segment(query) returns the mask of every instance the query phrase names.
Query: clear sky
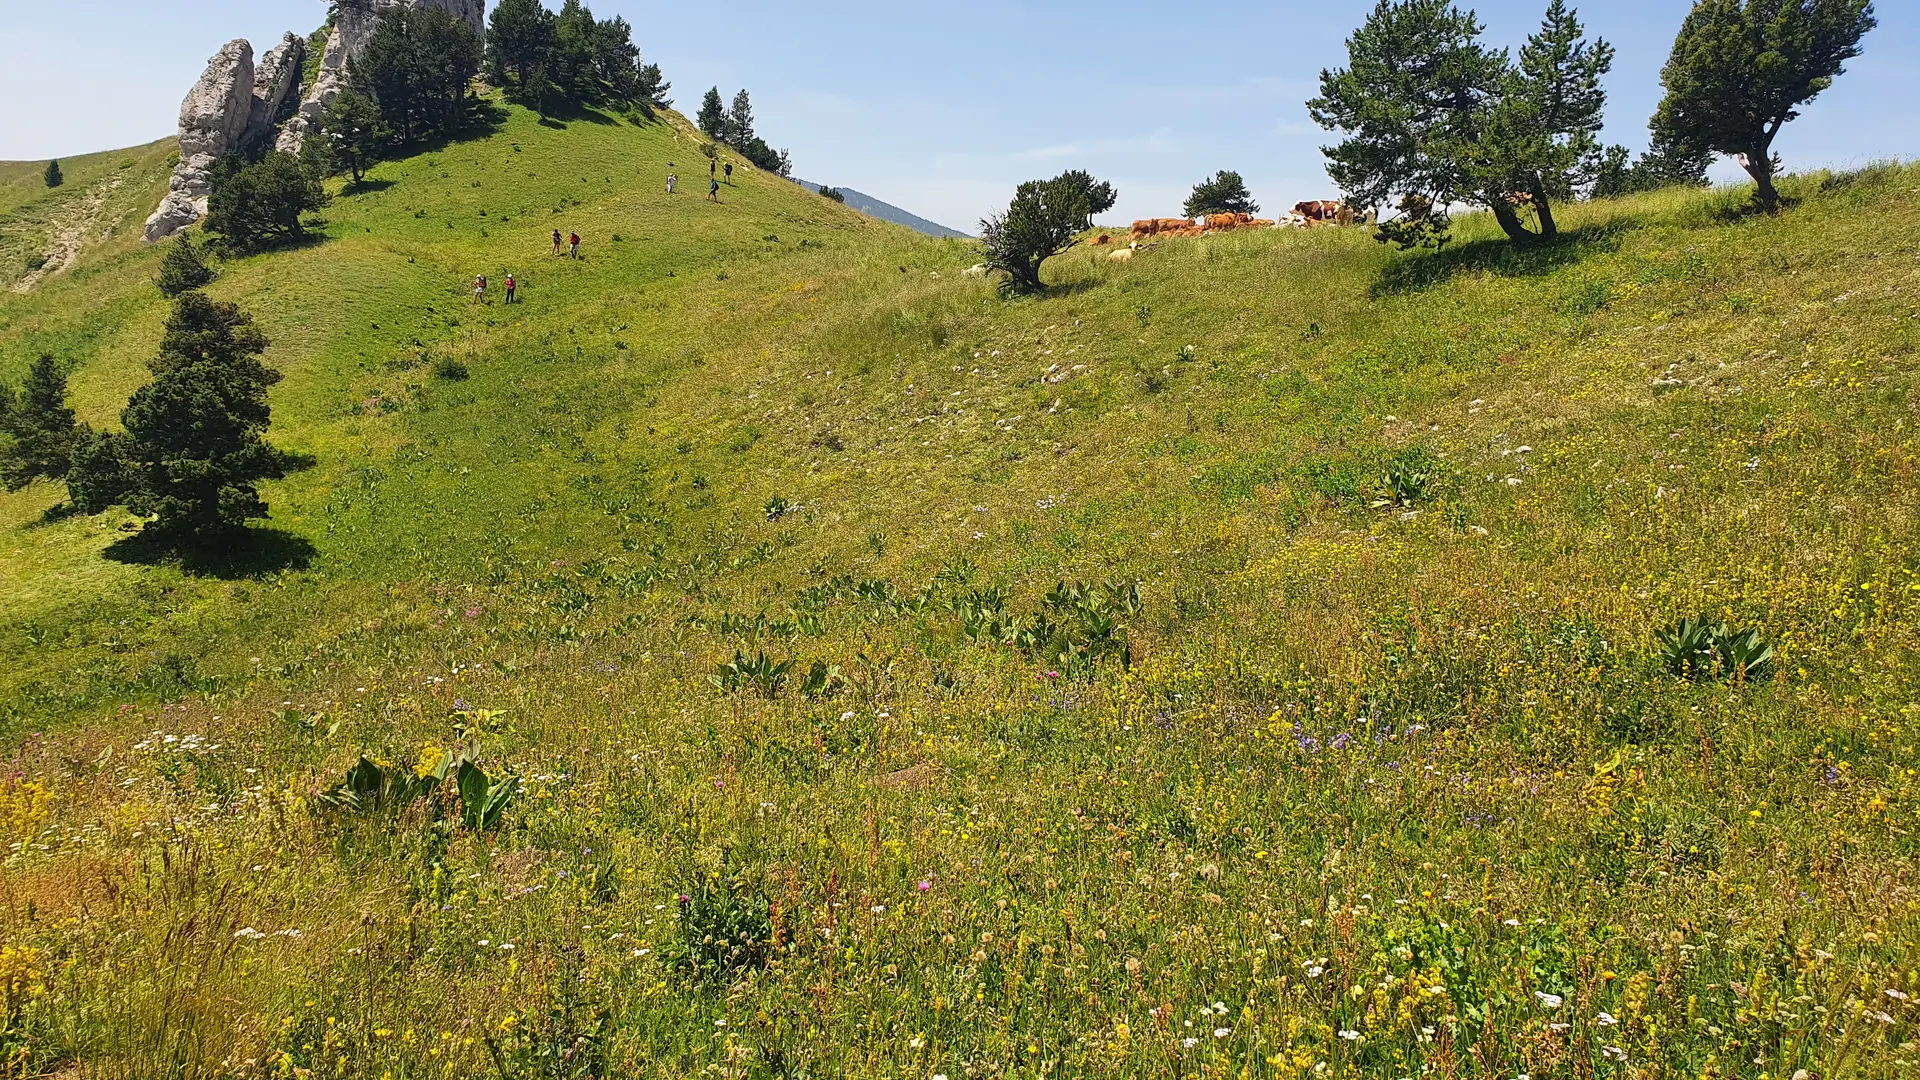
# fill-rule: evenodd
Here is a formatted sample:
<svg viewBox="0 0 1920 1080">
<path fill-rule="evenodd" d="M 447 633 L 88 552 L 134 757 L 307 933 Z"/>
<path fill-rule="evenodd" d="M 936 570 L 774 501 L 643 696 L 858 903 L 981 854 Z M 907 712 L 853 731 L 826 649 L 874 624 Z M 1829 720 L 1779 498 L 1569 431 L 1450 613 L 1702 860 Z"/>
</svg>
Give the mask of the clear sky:
<svg viewBox="0 0 1920 1080">
<path fill-rule="evenodd" d="M 969 2 L 689 0 L 668 4 L 598 0 L 595 14 L 626 16 L 647 59 L 662 64 L 679 108 L 691 114 L 707 86 L 752 91 L 759 132 L 777 147 L 791 148 L 798 175 L 855 188 L 968 232 L 1021 181 L 1080 166 L 1116 183 L 1122 194 L 1111 220 L 1175 213 L 1192 183 L 1219 168 L 1238 169 L 1268 209 L 1334 194 L 1317 149 L 1328 140 L 1304 111 L 1323 67 L 1344 65 L 1344 42 L 1374 0 L 1199 0 L 1183 4 L 1106 0 L 973 0 Z M 245 36 L 262 52 L 289 29 L 304 33 L 324 20 L 323 0 L 0 0 L 0 159 L 34 159 L 144 143 L 173 131 L 180 100 L 221 43 Z M 1884 0 L 1865 55 L 1783 135 L 1777 146 L 1791 169 L 1920 156 L 1920 1 Z M 1688 0 L 1587 0 L 1579 5 L 1586 23 L 1620 50 L 1611 79 L 1608 138 L 1639 149 L 1659 94 L 1658 75 Z M 1475 4 L 1494 43 L 1517 46 L 1536 23 L 1546 0 L 1482 0 Z"/>
</svg>

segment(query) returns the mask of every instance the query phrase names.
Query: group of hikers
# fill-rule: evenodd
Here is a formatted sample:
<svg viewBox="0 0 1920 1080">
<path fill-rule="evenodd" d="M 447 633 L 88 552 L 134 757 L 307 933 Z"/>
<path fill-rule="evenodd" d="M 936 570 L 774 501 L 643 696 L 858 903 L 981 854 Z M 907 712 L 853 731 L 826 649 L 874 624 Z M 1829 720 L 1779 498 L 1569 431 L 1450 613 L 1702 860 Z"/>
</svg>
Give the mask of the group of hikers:
<svg viewBox="0 0 1920 1080">
<path fill-rule="evenodd" d="M 722 177 L 730 184 L 734 168 L 733 162 L 722 162 L 712 157 L 709 161 L 710 182 L 708 196 L 709 201 L 719 203 Z M 560 256 L 564 248 L 569 258 L 580 259 L 581 238 L 576 231 L 564 237 L 557 228 L 551 235 L 553 256 Z M 505 303 L 515 304 L 518 284 L 514 274 L 508 273 L 505 279 Z M 474 300 L 484 303 L 489 282 L 486 275 L 478 275 L 474 281 Z M 666 190 L 669 195 L 675 194 L 678 181 L 677 175 L 670 171 L 666 179 Z M 670 170 L 675 167 L 670 161 L 668 165 Z"/>
<path fill-rule="evenodd" d="M 734 167 L 732 162 L 721 163 L 716 159 L 709 159 L 710 182 L 708 196 L 708 201 L 720 203 L 720 186 L 723 173 L 726 181 L 730 185 Z M 678 180 L 677 174 L 670 171 L 666 179 L 666 193 L 672 195 L 676 193 Z M 668 162 L 669 170 L 674 169 L 674 163 Z"/>
<path fill-rule="evenodd" d="M 561 254 L 564 247 L 569 257 L 576 260 L 580 258 L 581 237 L 576 233 L 569 233 L 565 238 L 557 228 L 551 235 L 553 255 L 557 257 Z M 507 273 L 504 283 L 506 304 L 516 303 L 518 283 L 513 273 Z M 489 282 L 485 274 L 476 276 L 474 283 L 474 299 L 478 302 L 484 302 Z"/>
</svg>

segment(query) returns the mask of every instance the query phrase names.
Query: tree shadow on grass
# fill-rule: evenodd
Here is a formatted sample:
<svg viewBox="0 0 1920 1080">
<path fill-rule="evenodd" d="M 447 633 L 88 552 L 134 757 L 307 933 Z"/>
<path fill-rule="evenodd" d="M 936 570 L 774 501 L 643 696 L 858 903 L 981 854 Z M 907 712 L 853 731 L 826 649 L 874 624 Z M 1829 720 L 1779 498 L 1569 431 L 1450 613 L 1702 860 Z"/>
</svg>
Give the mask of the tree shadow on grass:
<svg viewBox="0 0 1920 1080">
<path fill-rule="evenodd" d="M 389 179 L 364 178 L 360 181 L 347 183 L 343 188 L 341 194 L 345 196 L 355 196 L 382 192 L 396 185 L 396 181 Z"/>
<path fill-rule="evenodd" d="M 184 548 L 145 532 L 113 542 L 103 553 L 110 560 L 143 566 L 174 565 L 191 574 L 226 580 L 257 578 L 288 570 L 306 570 L 318 552 L 307 538 L 280 529 L 249 527 L 207 548 Z"/>
<path fill-rule="evenodd" d="M 1566 231 L 1553 241 L 1519 248 L 1504 238 L 1475 240 L 1394 260 L 1382 273 L 1371 289 L 1374 300 L 1423 291 L 1463 274 L 1488 273 L 1503 277 L 1524 278 L 1543 276 L 1597 255 L 1610 254 L 1619 249 L 1626 235 L 1642 224 L 1632 218 L 1618 218 L 1602 224 Z"/>
</svg>

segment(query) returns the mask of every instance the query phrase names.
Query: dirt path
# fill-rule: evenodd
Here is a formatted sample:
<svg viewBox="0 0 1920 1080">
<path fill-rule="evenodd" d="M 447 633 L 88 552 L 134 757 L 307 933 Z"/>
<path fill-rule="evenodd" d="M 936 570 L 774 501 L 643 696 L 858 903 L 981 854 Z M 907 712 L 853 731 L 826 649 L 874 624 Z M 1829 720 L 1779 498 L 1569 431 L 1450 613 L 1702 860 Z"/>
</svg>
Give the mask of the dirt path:
<svg viewBox="0 0 1920 1080">
<path fill-rule="evenodd" d="M 58 224 L 52 249 L 47 254 L 47 261 L 37 270 L 31 271 L 12 287 L 15 293 L 27 293 L 43 278 L 70 267 L 80 255 L 87 237 L 95 228 L 107 197 L 120 186 L 124 178 L 122 173 L 117 172 L 92 187 L 72 214 Z"/>
</svg>

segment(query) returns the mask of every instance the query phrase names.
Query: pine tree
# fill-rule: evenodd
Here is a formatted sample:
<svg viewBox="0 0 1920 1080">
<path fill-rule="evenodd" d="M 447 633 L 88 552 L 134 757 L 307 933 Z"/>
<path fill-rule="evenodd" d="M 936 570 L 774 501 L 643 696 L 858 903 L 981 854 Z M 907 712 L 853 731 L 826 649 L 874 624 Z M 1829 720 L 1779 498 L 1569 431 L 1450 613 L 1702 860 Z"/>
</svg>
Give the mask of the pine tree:
<svg viewBox="0 0 1920 1080">
<path fill-rule="evenodd" d="M 210 232 L 219 234 L 235 252 L 243 254 L 298 242 L 306 238 L 304 215 L 322 208 L 330 201 L 318 178 L 309 175 L 295 156 L 275 150 L 258 163 L 246 166 L 229 178 L 215 182 L 204 227 Z"/>
<path fill-rule="evenodd" d="M 491 17 L 486 42 L 486 63 L 490 81 L 511 91 L 519 87 L 534 68 L 546 62 L 553 44 L 555 16 L 537 0 L 500 0 Z"/>
<path fill-rule="evenodd" d="M 602 97 L 602 85 L 596 76 L 594 59 L 596 24 L 591 12 L 580 0 L 565 0 L 554 24 L 554 37 L 548 60 L 549 76 L 563 91 L 568 98 L 583 103 L 597 103 Z"/>
<path fill-rule="evenodd" d="M 1666 95 L 1652 123 L 1656 133 L 1672 146 L 1737 156 L 1756 184 L 1755 201 L 1768 213 L 1777 209 L 1780 202 L 1774 179 L 1779 167 L 1771 147 L 1781 128 L 1798 116 L 1799 110 L 1843 74 L 1845 62 L 1862 54 L 1861 39 L 1877 25 L 1871 0 L 1699 0 L 1684 22 L 1661 76 Z"/>
<path fill-rule="evenodd" d="M 1039 271 L 1045 260 L 1072 248 L 1087 213 L 1088 202 L 1085 187 L 1062 177 L 1044 181 L 1031 181 L 1020 185 L 1006 213 L 991 216 L 981 222 L 981 237 L 986 250 L 986 265 L 1008 273 L 1007 288 L 1015 292 L 1032 293 L 1045 289 Z"/>
<path fill-rule="evenodd" d="M 1516 245 L 1557 234 L 1551 204 L 1594 182 L 1602 161 L 1597 138 L 1605 96 L 1599 81 L 1611 67 L 1614 49 L 1603 41 L 1587 41 L 1576 14 L 1561 0 L 1551 0 L 1540 30 L 1529 38 L 1516 63 L 1479 40 L 1484 28 L 1475 16 L 1445 0 L 1382 0 L 1349 42 L 1349 68 L 1323 73 L 1321 95 L 1308 104 L 1315 121 L 1348 137 L 1327 151 L 1329 171 L 1355 206 L 1375 206 L 1395 202 L 1427 209 L 1381 226 L 1381 236 L 1406 246 L 1444 241 L 1450 223 L 1444 207 L 1461 202 L 1487 207 Z M 1528 229 L 1517 207 L 1532 204 L 1539 222 L 1539 235 Z"/>
<path fill-rule="evenodd" d="M 380 152 L 388 136 L 386 125 L 377 104 L 364 94 L 352 89 L 340 91 L 325 113 L 321 125 L 322 143 L 327 151 L 327 169 L 329 173 L 348 172 L 356 185 L 362 181 L 367 168 Z"/>
<path fill-rule="evenodd" d="M 49 188 L 56 188 L 64 184 L 64 176 L 58 159 L 49 162 L 43 175 L 45 186 Z"/>
<path fill-rule="evenodd" d="M 281 376 L 259 359 L 269 344 L 247 315 L 231 303 L 216 303 L 198 291 L 181 294 L 166 325 L 158 356 L 150 365 L 156 378 L 134 394 L 122 416 L 124 434 L 92 439 L 83 447 L 69 491 L 74 503 L 92 511 L 122 500 L 133 512 L 154 517 L 149 532 L 183 548 L 213 544 L 268 511 L 256 488 L 258 481 L 284 476 L 285 457 L 263 439 L 271 418 L 266 392 Z"/>
<path fill-rule="evenodd" d="M 1215 175 L 1204 180 L 1193 189 L 1183 208 L 1188 217 L 1199 217 L 1209 214 L 1252 214 L 1258 212 L 1259 206 L 1253 200 L 1240 174 L 1236 171 L 1222 170 Z"/>
<path fill-rule="evenodd" d="M 1088 213 L 1082 228 L 1092 228 L 1092 216 L 1107 212 L 1116 204 L 1118 193 L 1111 183 L 1097 181 L 1092 175 L 1082 170 L 1068 170 L 1057 179 L 1077 186 L 1086 196 L 1088 203 Z"/>
<path fill-rule="evenodd" d="M 728 133 L 728 116 L 717 86 L 710 89 L 703 98 L 702 105 L 697 115 L 699 129 L 713 139 L 724 142 Z"/>
<path fill-rule="evenodd" d="M 158 282 L 159 289 L 165 297 L 172 298 L 192 289 L 199 289 L 212 282 L 215 276 L 194 248 L 189 237 L 183 232 L 163 256 Z"/>
<path fill-rule="evenodd" d="M 7 436 L 0 446 L 0 479 L 9 490 L 18 490 L 38 478 L 59 479 L 68 474 L 74 449 L 83 432 L 76 422 L 74 410 L 68 406 L 66 377 L 52 356 L 43 353 L 32 365 L 17 397 L 10 391 L 0 387 L 0 397 L 8 403 L 0 418 L 0 434 Z"/>
<path fill-rule="evenodd" d="M 457 130 L 465 122 L 467 90 L 481 63 L 481 46 L 471 27 L 440 9 L 398 7 L 383 15 L 351 71 L 354 89 L 376 102 L 383 124 L 404 143 Z"/>
<path fill-rule="evenodd" d="M 639 49 L 632 41 L 631 27 L 623 17 L 616 17 L 594 24 L 592 36 L 592 63 L 593 73 L 604 97 L 617 104 L 650 109 L 653 105 L 651 96 L 644 91 Z"/>
<path fill-rule="evenodd" d="M 753 109 L 748 91 L 743 88 L 736 93 L 726 117 L 727 142 L 737 148 L 743 148 L 753 143 L 757 136 L 754 129 Z"/>
</svg>

